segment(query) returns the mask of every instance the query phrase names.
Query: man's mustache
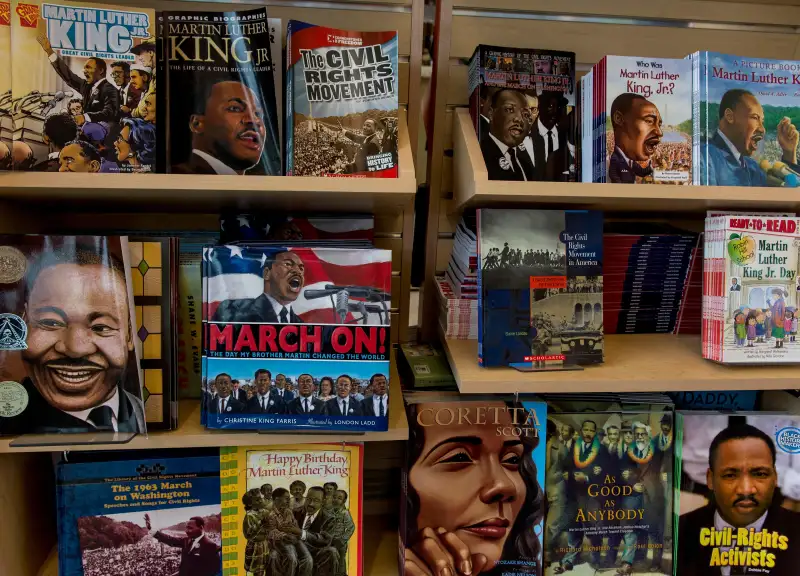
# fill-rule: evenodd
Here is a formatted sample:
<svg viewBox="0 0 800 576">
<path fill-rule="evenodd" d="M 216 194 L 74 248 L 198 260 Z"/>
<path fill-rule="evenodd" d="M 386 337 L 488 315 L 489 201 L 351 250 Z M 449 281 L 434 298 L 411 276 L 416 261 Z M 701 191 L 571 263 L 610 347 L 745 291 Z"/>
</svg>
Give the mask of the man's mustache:
<svg viewBox="0 0 800 576">
<path fill-rule="evenodd" d="M 739 503 L 748 502 L 752 503 L 754 505 L 759 505 L 759 504 L 758 500 L 754 497 L 750 496 L 743 496 L 736 499 L 733 504 L 735 506 L 739 504 Z"/>
<path fill-rule="evenodd" d="M 43 367 L 53 367 L 84 368 L 89 368 L 103 370 L 103 367 L 85 358 L 65 358 L 52 360 L 45 362 Z"/>
</svg>

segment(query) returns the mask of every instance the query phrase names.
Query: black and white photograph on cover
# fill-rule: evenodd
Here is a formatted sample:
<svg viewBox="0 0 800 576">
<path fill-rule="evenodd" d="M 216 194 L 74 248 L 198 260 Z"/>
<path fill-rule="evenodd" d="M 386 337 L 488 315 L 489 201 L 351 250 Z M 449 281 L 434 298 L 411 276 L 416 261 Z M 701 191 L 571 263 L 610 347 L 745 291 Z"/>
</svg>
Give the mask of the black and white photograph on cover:
<svg viewBox="0 0 800 576">
<path fill-rule="evenodd" d="M 398 110 L 385 111 L 376 109 L 341 117 L 311 118 L 296 112 L 294 135 L 294 174 L 300 176 L 322 176 L 326 174 L 353 174 L 369 172 L 368 158 L 382 154 L 392 153 L 393 166 L 397 166 L 398 146 Z"/>
<path fill-rule="evenodd" d="M 722 576 L 738 574 L 768 574 L 772 576 L 796 576 L 800 559 L 800 550 L 796 544 L 800 541 L 800 461 L 797 448 L 800 418 L 783 414 L 696 414 L 685 411 L 682 416 L 681 468 L 680 493 L 677 572 L 680 576 Z M 732 536 L 728 544 L 717 547 L 712 541 L 701 539 L 701 533 L 711 531 Z M 754 534 L 758 536 L 764 535 L 760 549 L 751 551 L 740 535 Z M 732 554 L 732 550 L 743 550 L 747 553 Z"/>
<path fill-rule="evenodd" d="M 141 511 L 109 515 L 80 517 L 78 524 L 84 576 L 219 576 L 222 571 L 221 544 L 221 505 L 212 505 L 152 510 L 148 512 Z"/>
</svg>

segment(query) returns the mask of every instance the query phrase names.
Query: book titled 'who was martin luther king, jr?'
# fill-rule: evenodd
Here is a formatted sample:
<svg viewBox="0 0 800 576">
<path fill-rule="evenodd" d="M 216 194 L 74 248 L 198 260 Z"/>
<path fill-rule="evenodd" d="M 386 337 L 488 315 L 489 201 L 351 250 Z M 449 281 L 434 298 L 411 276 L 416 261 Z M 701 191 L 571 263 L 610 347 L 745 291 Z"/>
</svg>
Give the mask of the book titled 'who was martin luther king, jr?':
<svg viewBox="0 0 800 576">
<path fill-rule="evenodd" d="M 156 156 L 156 76 L 155 14 L 154 10 L 77 2 L 41 2 L 37 0 L 15 0 L 11 5 L 12 40 L 10 54 L 4 67 L 11 69 L 14 107 L 14 170 L 86 172 L 154 172 Z"/>
<path fill-rule="evenodd" d="M 396 31 L 376 32 L 360 32 L 341 30 L 290 20 L 287 27 L 286 63 L 286 174 L 298 176 L 340 176 L 394 178 L 398 176 L 398 35 Z"/>
<path fill-rule="evenodd" d="M 194 576 L 218 576 L 221 572 L 221 513 L 220 460 L 216 449 L 175 456 L 175 450 L 166 455 L 157 451 L 73 454 L 57 464 L 58 555 L 59 575 L 70 576 L 190 574 Z"/>
<path fill-rule="evenodd" d="M 456 394 L 425 392 L 414 392 L 405 394 L 409 427 L 409 441 L 403 477 L 403 493 L 400 524 L 401 553 L 405 567 L 404 574 L 438 574 L 439 549 L 455 559 L 453 574 L 541 576 L 544 535 L 547 405 L 542 402 L 515 401 L 513 397 L 463 398 Z"/>
<path fill-rule="evenodd" d="M 92 432 L 146 433 L 139 364 L 140 346 L 134 334 L 136 324 L 129 264 L 129 249 L 126 237 L 72 236 L 0 235 L 0 434 Z"/>
<path fill-rule="evenodd" d="M 331 444 L 233 447 L 220 449 L 220 466 L 223 472 L 222 499 L 227 503 L 223 513 L 223 573 L 230 576 L 264 575 L 289 576 L 301 574 L 311 576 L 362 575 L 362 481 L 363 444 Z"/>
<path fill-rule="evenodd" d="M 478 361 L 484 367 L 511 366 L 521 369 L 543 369 L 603 362 L 603 218 L 601 212 L 580 210 L 559 211 L 480 209 L 477 213 L 478 245 Z"/>
<path fill-rule="evenodd" d="M 377 431 L 388 430 L 388 387 L 390 352 L 391 251 L 375 249 L 344 249 L 241 245 L 205 248 L 203 266 L 203 379 L 206 387 L 203 404 L 205 423 L 212 428 L 292 430 L 301 427 L 338 430 Z M 250 396 L 241 388 L 231 395 L 232 379 L 249 388 Z"/>
<path fill-rule="evenodd" d="M 274 63 L 271 53 L 269 24 L 265 7 L 253 10 L 238 12 L 166 12 L 162 14 L 166 30 L 166 50 L 168 61 L 167 81 L 169 116 L 167 140 L 169 144 L 167 171 L 171 173 L 200 174 L 281 175 L 280 140 L 274 82 Z"/>
</svg>

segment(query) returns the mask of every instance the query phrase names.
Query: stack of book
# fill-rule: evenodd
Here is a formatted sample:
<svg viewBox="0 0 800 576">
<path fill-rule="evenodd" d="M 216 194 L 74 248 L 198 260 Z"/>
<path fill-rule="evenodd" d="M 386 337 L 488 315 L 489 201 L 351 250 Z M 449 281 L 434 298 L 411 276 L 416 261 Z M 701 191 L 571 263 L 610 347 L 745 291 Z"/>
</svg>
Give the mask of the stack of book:
<svg viewBox="0 0 800 576">
<path fill-rule="evenodd" d="M 699 237 L 691 259 L 690 269 L 684 287 L 683 296 L 675 329 L 675 334 L 701 334 L 701 329 L 703 282 L 704 240 L 704 234 L 700 233 Z"/>
<path fill-rule="evenodd" d="M 604 237 L 604 252 L 606 256 L 604 267 L 604 333 L 673 333 L 676 324 L 693 251 L 697 242 L 696 234 L 663 227 L 654 228 L 650 227 L 644 232 L 617 226 L 613 231 L 608 230 Z"/>
<path fill-rule="evenodd" d="M 478 328 L 478 300 L 473 298 L 458 298 L 447 281 L 440 276 L 437 281 L 440 310 L 440 315 L 439 319 L 442 330 L 446 338 L 465 339 L 477 340 Z"/>
<path fill-rule="evenodd" d="M 476 221 L 474 211 L 463 215 L 456 230 L 452 252 L 446 275 L 446 280 L 456 298 L 477 299 L 477 267 L 478 263 Z"/>
</svg>

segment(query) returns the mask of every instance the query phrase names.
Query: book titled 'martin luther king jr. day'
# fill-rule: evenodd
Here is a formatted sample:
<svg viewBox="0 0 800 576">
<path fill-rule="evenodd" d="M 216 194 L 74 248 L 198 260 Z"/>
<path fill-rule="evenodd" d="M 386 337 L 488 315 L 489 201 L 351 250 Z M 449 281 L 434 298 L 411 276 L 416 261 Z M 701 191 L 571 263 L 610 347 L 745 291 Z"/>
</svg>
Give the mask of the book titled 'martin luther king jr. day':
<svg viewBox="0 0 800 576">
<path fill-rule="evenodd" d="M 221 447 L 219 459 L 223 477 L 221 489 L 225 507 L 223 511 L 223 575 L 242 576 L 270 574 L 276 576 L 306 575 L 311 576 L 362 575 L 362 542 L 363 444 L 334 444 Z"/>
<path fill-rule="evenodd" d="M 544 540 L 546 437 L 547 404 L 540 402 L 517 401 L 512 397 L 495 396 L 474 399 L 447 393 L 413 392 L 406 394 L 409 435 L 406 465 L 403 472 L 403 493 L 400 524 L 400 553 L 405 565 L 404 574 L 438 574 L 438 549 L 454 556 L 457 574 L 541 576 Z"/>
<path fill-rule="evenodd" d="M 215 449 L 199 453 L 193 451 L 181 457 L 160 454 L 156 451 L 73 454 L 57 464 L 58 555 L 59 573 L 63 576 L 89 576 L 105 574 L 191 574 L 195 576 L 216 576 L 221 573 L 221 518 L 220 459 Z"/>
<path fill-rule="evenodd" d="M 41 2 L 37 0 L 15 0 L 12 4 L 12 52 L 15 65 L 11 67 L 14 107 L 14 123 L 15 169 L 55 172 L 155 172 L 156 146 L 156 110 L 155 77 L 156 73 L 155 16 L 154 10 L 76 2 Z"/>
<path fill-rule="evenodd" d="M 376 32 L 359 32 L 335 29 L 289 20 L 287 30 L 286 63 L 286 174 L 297 176 L 346 176 L 392 178 L 398 176 L 398 35 L 396 31 Z"/>
<path fill-rule="evenodd" d="M 575 73 L 575 54 L 571 52 L 478 45 L 472 57 L 469 68 L 470 113 L 473 120 L 490 180 L 543 181 L 576 181 L 576 147 L 577 121 Z"/>
<path fill-rule="evenodd" d="M 796 126 L 800 119 L 800 62 L 744 57 L 703 51 L 692 54 L 694 122 L 693 139 L 696 159 L 693 184 L 736 186 L 784 186 L 797 187 L 800 176 L 797 153 L 799 135 Z"/>
<path fill-rule="evenodd" d="M 291 430 L 300 427 L 337 430 L 372 431 L 388 430 L 388 385 L 390 358 L 391 251 L 375 249 L 343 249 L 292 247 L 219 246 L 205 249 L 203 260 L 203 343 L 204 415 L 207 426 L 214 428 Z M 232 385 L 234 379 L 256 390 L 251 397 Z"/>
<path fill-rule="evenodd" d="M 141 357 L 139 341 L 134 337 L 135 323 L 127 237 L 0 235 L 0 434 L 92 432 L 146 433 L 139 363 Z"/>
<path fill-rule="evenodd" d="M 238 12 L 163 12 L 166 31 L 167 81 L 169 111 L 167 170 L 170 174 L 281 175 L 280 140 L 275 96 L 274 63 L 270 50 L 270 34 L 266 7 L 253 10 Z"/>
</svg>

